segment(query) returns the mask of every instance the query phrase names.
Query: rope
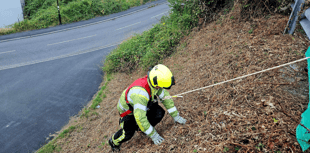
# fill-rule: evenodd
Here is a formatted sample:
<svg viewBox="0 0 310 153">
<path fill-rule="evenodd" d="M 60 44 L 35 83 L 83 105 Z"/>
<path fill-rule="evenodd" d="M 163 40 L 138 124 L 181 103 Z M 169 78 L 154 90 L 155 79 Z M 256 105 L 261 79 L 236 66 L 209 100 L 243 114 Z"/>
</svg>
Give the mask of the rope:
<svg viewBox="0 0 310 153">
<path fill-rule="evenodd" d="M 163 100 L 168 99 L 172 99 L 174 97 L 182 97 L 181 95 L 187 94 L 192 92 L 208 88 L 216 86 L 222 84 L 233 81 L 237 80 L 250 76 L 254 75 L 268 71 L 282 67 L 295 63 L 305 60 L 309 58 L 310 58 L 310 57 L 307 57 L 294 61 L 284 64 L 274 67 L 260 71 L 250 74 L 239 77 L 225 81 L 211 85 L 204 87 L 192 90 L 178 94 L 174 96 L 168 96 L 163 98 Z"/>
<path fill-rule="evenodd" d="M 237 80 L 248 77 L 249 76 L 255 75 L 261 73 L 275 69 L 289 65 L 295 63 L 300 62 L 304 60 L 309 59 L 310 57 L 306 57 L 295 61 L 284 64 L 274 67 L 260 71 L 250 74 L 239 77 L 225 81 L 211 85 L 204 87 L 192 90 L 185 92 L 172 96 L 165 96 L 162 100 L 175 98 L 176 97 L 182 97 L 182 98 L 184 97 L 180 95 L 182 95 L 190 93 L 196 91 L 212 87 L 229 82 L 236 80 Z M 113 109 L 112 109 L 105 119 L 105 120 L 102 120 L 100 124 L 97 124 L 99 125 L 95 128 L 99 128 L 97 127 L 102 124 L 109 116 L 111 116 L 112 112 L 113 111 L 114 111 L 116 107 Z M 303 127 L 309 132 L 310 132 L 310 129 L 309 129 L 303 125 L 304 124 L 298 123 Z"/>
</svg>

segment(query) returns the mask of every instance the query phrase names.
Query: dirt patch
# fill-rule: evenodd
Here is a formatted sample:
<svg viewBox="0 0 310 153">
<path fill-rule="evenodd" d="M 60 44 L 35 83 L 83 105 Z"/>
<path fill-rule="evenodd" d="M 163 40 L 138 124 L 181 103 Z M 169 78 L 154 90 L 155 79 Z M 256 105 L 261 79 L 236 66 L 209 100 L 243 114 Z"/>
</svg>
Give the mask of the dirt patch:
<svg viewBox="0 0 310 153">
<path fill-rule="evenodd" d="M 186 125 L 174 124 L 170 116 L 166 115 L 161 123 L 155 128 L 165 139 L 164 143 L 159 146 L 154 145 L 148 137 L 138 133 L 129 141 L 122 145 L 122 152 L 238 152 L 272 152 L 276 151 L 287 152 L 301 152 L 295 136 L 295 130 L 300 120 L 300 115 L 305 110 L 308 103 L 308 91 L 302 93 L 301 90 L 308 90 L 308 85 L 301 85 L 307 83 L 307 74 L 302 70 L 307 66 L 305 61 L 298 64 L 260 74 L 207 89 L 184 95 L 184 99 L 175 99 L 175 104 L 181 115 L 188 120 Z M 202 87 L 255 72 L 299 59 L 304 58 L 304 53 L 310 44 L 302 34 L 288 35 L 282 35 L 289 16 L 275 15 L 265 18 L 254 19 L 250 22 L 244 22 L 232 17 L 237 17 L 239 13 L 235 11 L 206 26 L 199 31 L 195 28 L 192 33 L 182 40 L 176 52 L 170 57 L 162 61 L 175 75 L 177 84 L 169 91 L 171 95 Z M 79 127 L 67 137 L 58 140 L 57 145 L 61 147 L 63 152 L 110 152 L 110 148 L 106 141 L 119 129 L 118 121 L 119 117 L 115 108 L 122 91 L 136 79 L 145 75 L 146 71 L 138 70 L 132 74 L 116 74 L 108 85 L 106 92 L 107 96 L 100 105 L 98 110 L 88 118 L 81 118 L 72 124 Z M 295 91 L 296 95 L 288 90 Z"/>
</svg>

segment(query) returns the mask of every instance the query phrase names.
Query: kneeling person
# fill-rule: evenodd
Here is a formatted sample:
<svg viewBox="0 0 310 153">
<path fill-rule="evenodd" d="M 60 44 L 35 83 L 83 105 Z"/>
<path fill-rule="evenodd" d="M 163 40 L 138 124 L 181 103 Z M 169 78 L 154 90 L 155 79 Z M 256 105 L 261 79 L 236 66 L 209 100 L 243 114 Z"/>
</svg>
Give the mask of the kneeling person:
<svg viewBox="0 0 310 153">
<path fill-rule="evenodd" d="M 131 139 L 136 131 L 141 131 L 151 138 L 154 143 L 158 146 L 164 140 L 157 132 L 154 127 L 161 121 L 165 114 L 165 112 L 161 106 L 159 106 L 156 97 L 163 98 L 170 95 L 166 89 L 170 89 L 175 83 L 174 77 L 171 72 L 166 66 L 160 64 L 155 66 L 152 70 L 148 72 L 148 75 L 135 81 L 125 90 L 123 92 L 119 100 L 117 107 L 121 117 L 119 122 L 121 129 L 115 133 L 109 141 L 109 143 L 113 151 L 120 150 L 120 145 L 125 142 Z M 185 118 L 180 117 L 172 99 L 165 99 L 162 103 L 168 111 L 171 117 L 173 117 L 175 122 L 185 124 L 186 122 Z"/>
</svg>

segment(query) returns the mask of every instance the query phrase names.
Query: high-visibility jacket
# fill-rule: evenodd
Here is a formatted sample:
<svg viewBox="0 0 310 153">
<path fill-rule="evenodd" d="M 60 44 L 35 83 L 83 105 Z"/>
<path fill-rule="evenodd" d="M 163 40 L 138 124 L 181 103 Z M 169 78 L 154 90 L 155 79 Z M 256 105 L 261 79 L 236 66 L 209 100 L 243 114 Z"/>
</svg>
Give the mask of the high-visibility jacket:
<svg viewBox="0 0 310 153">
<path fill-rule="evenodd" d="M 162 99 L 166 96 L 170 96 L 169 92 L 165 89 L 161 89 L 157 90 L 151 86 L 147 79 L 147 76 L 144 77 L 139 79 L 134 82 L 134 83 L 139 80 L 143 83 L 145 84 L 143 85 L 140 84 L 139 86 L 130 86 L 126 89 L 123 92 L 120 98 L 118 103 L 117 108 L 120 114 L 121 114 L 129 110 L 129 107 L 126 102 L 126 92 L 129 87 L 129 89 L 127 95 L 127 99 L 129 103 L 129 104 L 133 109 L 133 113 L 127 114 L 130 115 L 134 115 L 135 118 L 140 130 L 149 136 L 151 136 L 154 134 L 155 130 L 150 124 L 148 120 L 146 115 L 148 103 L 149 102 L 153 101 L 155 96 L 157 95 L 160 99 Z M 178 112 L 176 108 L 172 99 L 167 99 L 161 102 L 163 103 L 163 104 L 168 111 L 171 116 L 174 117 L 178 115 Z M 150 91 L 150 95 L 148 92 L 143 86 L 147 86 L 151 89 Z"/>
<path fill-rule="evenodd" d="M 133 108 L 130 104 L 127 97 L 128 97 L 128 93 L 131 88 L 136 86 L 144 88 L 147 92 L 150 98 L 151 96 L 151 90 L 147 82 L 147 75 L 146 77 L 137 79 L 137 80 L 132 83 L 127 89 L 125 93 L 125 100 L 128 106 L 129 106 L 129 110 L 128 110 L 123 113 L 119 115 L 122 117 L 124 117 L 129 114 L 133 112 Z M 148 103 L 151 102 L 151 97 L 148 102 Z"/>
</svg>

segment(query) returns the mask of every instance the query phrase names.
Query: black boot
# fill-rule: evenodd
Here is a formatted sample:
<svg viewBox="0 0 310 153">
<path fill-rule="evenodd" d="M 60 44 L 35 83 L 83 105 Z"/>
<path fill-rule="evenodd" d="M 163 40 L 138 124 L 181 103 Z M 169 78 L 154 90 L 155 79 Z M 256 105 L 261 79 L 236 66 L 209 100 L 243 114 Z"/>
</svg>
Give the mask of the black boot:
<svg viewBox="0 0 310 153">
<path fill-rule="evenodd" d="M 109 140 L 109 144 L 111 147 L 113 153 L 115 151 L 118 152 L 120 151 L 120 145 L 118 146 L 114 144 L 111 138 Z"/>
</svg>

